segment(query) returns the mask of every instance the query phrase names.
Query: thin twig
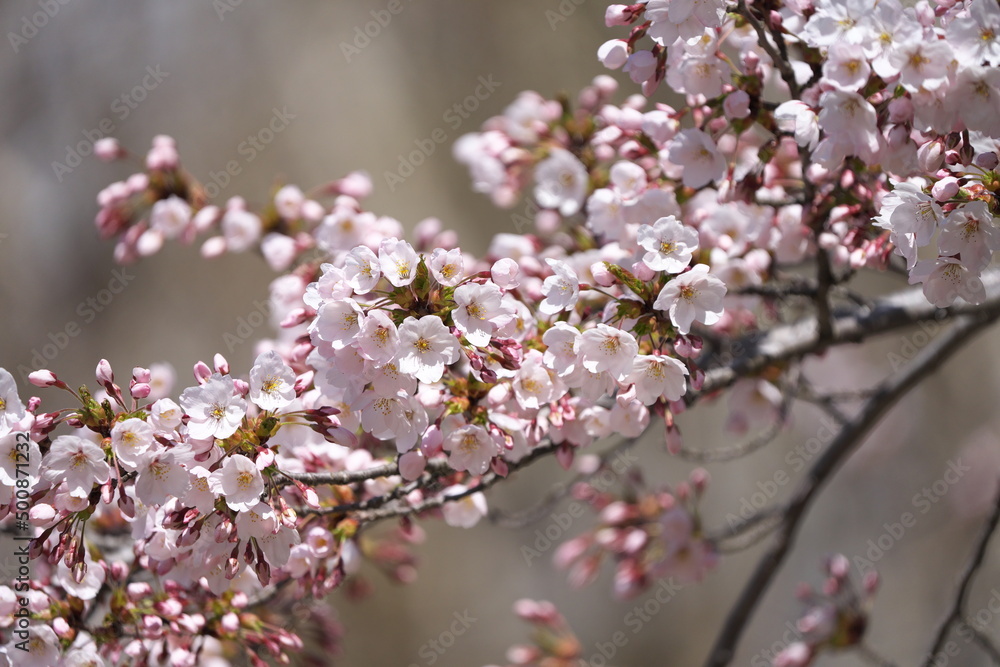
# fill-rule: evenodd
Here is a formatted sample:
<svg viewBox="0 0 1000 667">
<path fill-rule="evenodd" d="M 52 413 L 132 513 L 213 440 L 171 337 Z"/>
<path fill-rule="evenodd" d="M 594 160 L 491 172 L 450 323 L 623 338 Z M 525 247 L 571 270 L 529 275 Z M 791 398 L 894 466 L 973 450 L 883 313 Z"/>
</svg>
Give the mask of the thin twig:
<svg viewBox="0 0 1000 667">
<path fill-rule="evenodd" d="M 690 462 L 701 463 L 724 462 L 744 457 L 773 442 L 782 431 L 786 424 L 791 402 L 787 397 L 779 407 L 779 413 L 774 421 L 760 433 L 746 441 L 730 447 L 705 450 L 700 450 L 682 447 L 677 454 L 678 457 Z"/>
<path fill-rule="evenodd" d="M 736 11 L 746 18 L 757 34 L 759 43 L 771 59 L 774 66 L 778 69 L 790 92 L 792 99 L 797 99 L 801 96 L 794 72 L 786 55 L 784 57 L 771 43 L 767 31 L 759 19 L 749 9 L 744 0 L 740 0 Z M 780 40 L 779 49 L 783 44 L 783 40 Z"/>
<path fill-rule="evenodd" d="M 927 667 L 933 664 L 937 656 L 941 651 L 954 623 L 961 620 L 963 616 L 973 578 L 983 562 L 990 540 L 1000 521 L 1000 490 L 998 490 L 997 498 L 992 511 L 979 537 L 972 556 L 966 565 L 961 577 L 958 589 L 949 612 L 939 625 L 931 651 L 927 655 L 923 664 Z"/>
<path fill-rule="evenodd" d="M 791 548 L 808 508 L 826 482 L 846 459 L 861 443 L 866 435 L 899 399 L 959 350 L 965 342 L 994 319 L 994 315 L 988 317 L 963 317 L 944 335 L 926 347 L 910 365 L 881 384 L 853 421 L 847 423 L 809 471 L 796 490 L 790 503 L 775 544 L 764 554 L 726 619 L 706 662 L 706 667 L 722 667 L 729 664 L 734 656 L 736 647 L 755 608 L 770 585 Z"/>
<path fill-rule="evenodd" d="M 494 523 L 505 528 L 520 528 L 538 521 L 552 511 L 558 503 L 568 496 L 577 484 L 587 482 L 606 468 L 609 461 L 620 453 L 629 449 L 638 442 L 640 438 L 628 438 L 620 441 L 600 455 L 600 463 L 594 471 L 589 473 L 579 473 L 568 481 L 554 485 L 542 500 L 532 507 L 517 513 L 506 513 L 499 510 L 489 512 L 489 519 Z"/>
<path fill-rule="evenodd" d="M 940 309 L 929 303 L 920 287 L 908 289 L 878 300 L 869 308 L 857 308 L 849 314 L 838 316 L 833 323 L 833 339 L 826 344 L 819 340 L 817 319 L 813 316 L 791 324 L 773 327 L 765 332 L 740 338 L 730 345 L 730 355 L 720 365 L 708 369 L 701 391 L 687 393 L 685 400 L 690 406 L 702 397 L 730 386 L 741 378 L 757 374 L 773 364 L 783 364 L 806 356 L 833 345 L 866 340 L 871 336 L 896 330 L 929 320 L 943 321 L 964 314 L 989 316 L 1000 313 L 1000 270 L 985 271 L 982 277 L 987 296 L 981 304 L 975 305 L 960 302 L 948 308 Z"/>
</svg>

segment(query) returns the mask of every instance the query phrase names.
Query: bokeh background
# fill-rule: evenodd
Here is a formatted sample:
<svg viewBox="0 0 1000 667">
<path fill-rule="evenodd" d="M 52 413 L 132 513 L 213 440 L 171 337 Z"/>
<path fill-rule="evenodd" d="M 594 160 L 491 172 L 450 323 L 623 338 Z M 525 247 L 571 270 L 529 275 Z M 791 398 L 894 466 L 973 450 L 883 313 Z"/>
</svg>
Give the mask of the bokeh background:
<svg viewBox="0 0 1000 667">
<path fill-rule="evenodd" d="M 114 279 L 111 245 L 98 239 L 93 226 L 98 190 L 130 172 L 86 156 L 67 173 L 52 165 L 109 123 L 123 144 L 141 155 L 157 133 L 175 136 L 186 168 L 207 183 L 233 159 L 241 170 L 220 193 L 261 204 L 275 183 L 291 182 L 309 189 L 358 168 L 369 171 L 377 186 L 368 206 L 408 226 L 432 215 L 459 231 L 463 245 L 480 254 L 494 233 L 516 231 L 510 216 L 471 191 L 465 170 L 450 157 L 450 143 L 505 107 L 522 90 L 574 93 L 600 72 L 595 48 L 611 34 L 603 25 L 604 4 L 593 0 L 402 0 L 402 9 L 366 43 L 356 37 L 388 0 L 279 3 L 256 0 L 141 2 L 122 0 L 51 0 L 47 17 L 42 2 L 0 2 L 0 241 L 0 366 L 32 368 L 37 353 L 70 384 L 93 383 L 93 366 L 105 356 L 124 377 L 132 366 L 169 361 L 186 387 L 192 363 L 224 350 L 223 340 L 266 294 L 272 274 L 262 260 L 249 255 L 201 261 L 197 248 L 169 245 L 159 254 L 127 269 L 127 287 L 97 311 L 85 305 Z M 988 334 L 905 400 L 824 491 L 799 536 L 797 546 L 749 627 L 734 665 L 763 665 L 763 651 L 788 641 L 787 625 L 802 610 L 793 593 L 798 581 L 820 583 L 820 559 L 835 551 L 861 556 L 908 510 L 918 519 L 876 562 L 883 581 L 870 630 L 870 645 L 902 665 L 919 663 L 950 596 L 996 484 L 1000 461 L 996 407 L 996 335 Z M 375 594 L 362 601 L 332 600 L 348 633 L 333 664 L 349 667 L 411 665 L 476 666 L 502 662 L 506 647 L 527 637 L 509 607 L 519 597 L 549 598 L 561 606 L 591 654 L 623 629 L 629 641 L 607 664 L 688 666 L 699 664 L 761 550 L 729 555 L 703 585 L 684 588 L 635 634 L 625 615 L 649 596 L 626 602 L 612 600 L 608 571 L 588 590 L 572 590 L 550 563 L 551 551 L 527 564 L 522 551 L 555 522 L 548 518 L 518 531 L 484 524 L 466 532 L 425 521 L 430 540 L 417 550 L 422 562 L 416 583 L 399 587 L 370 572 Z M 768 485 L 779 470 L 797 478 L 784 456 L 820 433 L 817 413 L 796 408 L 790 432 L 765 450 L 737 464 L 711 466 L 713 482 L 702 512 L 710 526 L 719 526 L 757 491 L 785 500 L 795 485 Z M 848 389 L 871 385 L 928 340 L 915 330 L 830 355 L 808 369 L 818 384 Z M 538 500 L 560 470 L 548 461 L 489 494 L 490 504 L 514 511 Z M 730 444 L 724 402 L 681 418 L 689 446 L 705 447 Z M 969 603 L 971 615 L 996 635 L 1000 582 L 996 544 Z M 637 451 L 644 474 L 651 480 L 675 484 L 692 468 L 666 456 L 656 429 Z M 383 176 L 437 127 L 449 138 L 410 178 L 390 190 Z M 490 75 L 502 85 L 456 129 L 442 117 Z M 923 514 L 913 497 L 942 476 L 955 459 L 972 468 Z M 251 160 L 238 146 L 269 123 L 276 108 L 295 117 Z M 442 655 L 428 649 L 463 611 L 476 620 Z M 960 652 L 948 665 L 988 665 L 976 648 L 957 638 Z M 250 341 L 228 355 L 234 369 L 247 369 L 253 357 Z M 821 658 L 820 665 L 863 665 L 855 654 Z M 873 292 L 900 286 L 884 278 L 868 286 Z M 590 525 L 580 518 L 563 534 L 574 535 Z M 22 397 L 37 392 L 22 384 Z"/>
</svg>

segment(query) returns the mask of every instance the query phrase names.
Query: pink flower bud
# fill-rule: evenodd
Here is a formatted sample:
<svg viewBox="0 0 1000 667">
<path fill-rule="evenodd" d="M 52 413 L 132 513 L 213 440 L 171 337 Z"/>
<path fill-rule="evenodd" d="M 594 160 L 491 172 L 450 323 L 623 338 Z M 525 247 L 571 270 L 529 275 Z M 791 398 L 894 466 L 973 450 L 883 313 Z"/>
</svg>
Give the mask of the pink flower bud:
<svg viewBox="0 0 1000 667">
<path fill-rule="evenodd" d="M 888 106 L 890 124 L 907 124 L 913 121 L 914 108 L 913 104 L 909 97 L 904 97 L 906 96 L 892 99 Z"/>
<path fill-rule="evenodd" d="M 710 474 L 703 468 L 698 468 L 689 473 L 689 479 L 696 494 L 701 496 L 710 480 Z"/>
<path fill-rule="evenodd" d="M 520 285 L 518 280 L 519 268 L 517 262 L 509 258 L 503 258 L 494 263 L 491 269 L 491 277 L 494 283 L 503 289 L 513 289 Z"/>
<path fill-rule="evenodd" d="M 159 613 L 162 616 L 169 619 L 177 618 L 183 611 L 183 606 L 181 602 L 175 598 L 167 598 L 155 604 L 155 608 Z"/>
<path fill-rule="evenodd" d="M 219 353 L 216 353 L 213 358 L 213 362 L 216 372 L 224 375 L 229 374 L 230 370 L 229 364 L 225 357 Z"/>
<path fill-rule="evenodd" d="M 263 448 L 265 449 L 260 449 L 255 461 L 256 467 L 262 471 L 274 463 L 275 457 L 273 450 Z"/>
<path fill-rule="evenodd" d="M 349 174 L 334 184 L 335 191 L 359 200 L 367 197 L 371 194 L 373 187 L 370 176 L 366 172 L 360 171 L 356 171 Z"/>
<path fill-rule="evenodd" d="M 125 152 L 121 148 L 117 139 L 110 137 L 103 137 L 94 143 L 93 149 L 97 158 L 104 162 L 110 162 L 123 156 Z"/>
<path fill-rule="evenodd" d="M 621 68 L 626 62 L 628 58 L 628 43 L 623 40 L 617 39 L 612 39 L 604 43 L 599 47 L 597 55 L 599 60 L 606 68 L 614 70 Z"/>
<path fill-rule="evenodd" d="M 228 612 L 220 620 L 220 628 L 227 633 L 234 634 L 239 630 L 240 626 L 239 618 L 236 613 Z"/>
<path fill-rule="evenodd" d="M 202 361 L 198 361 L 194 366 L 193 370 L 196 381 L 200 384 L 204 384 L 213 374 L 210 367 Z"/>
<path fill-rule="evenodd" d="M 981 168 L 987 170 L 992 170 L 996 169 L 1000 161 L 996 152 L 991 151 L 978 154 L 975 158 L 974 163 Z"/>
<path fill-rule="evenodd" d="M 57 511 L 52 505 L 44 503 L 35 503 L 29 511 L 29 518 L 33 524 L 44 526 L 54 520 L 57 515 Z"/>
<path fill-rule="evenodd" d="M 315 312 L 310 309 L 304 308 L 297 308 L 290 311 L 280 323 L 279 326 L 282 328 L 291 328 L 302 324 L 309 321 L 315 317 Z"/>
<path fill-rule="evenodd" d="M 422 450 L 418 448 L 405 453 L 400 456 L 398 465 L 400 474 L 405 481 L 413 481 L 419 478 L 423 472 L 426 466 L 426 458 Z"/>
<path fill-rule="evenodd" d="M 629 6 L 620 4 L 615 4 L 607 7 L 605 14 L 605 22 L 607 27 L 622 26 L 628 25 L 632 22 L 634 15 Z"/>
<path fill-rule="evenodd" d="M 233 381 L 234 389 L 235 393 L 245 398 L 249 393 L 250 388 L 249 384 L 245 380 L 239 379 L 234 379 Z"/>
<path fill-rule="evenodd" d="M 930 173 L 936 172 L 941 167 L 944 157 L 944 148 L 943 143 L 939 140 L 927 142 L 918 148 L 918 163 L 921 170 Z"/>
<path fill-rule="evenodd" d="M 431 424 L 425 431 L 421 439 L 420 446 L 426 457 L 429 458 L 434 456 L 442 451 L 443 435 L 439 427 L 435 424 Z"/>
<path fill-rule="evenodd" d="M 130 388 L 130 392 L 133 397 L 137 399 L 144 399 L 148 397 L 152 390 L 150 385 L 146 383 L 136 383 Z"/>
<path fill-rule="evenodd" d="M 602 287 L 611 287 L 617 283 L 617 279 L 608 269 L 607 262 L 600 261 L 592 264 L 590 268 L 592 274 L 597 284 Z"/>
<path fill-rule="evenodd" d="M 938 181 L 932 186 L 931 193 L 934 198 L 940 202 L 944 202 L 956 196 L 960 189 L 959 183 L 957 178 L 953 176 L 949 176 Z"/>
<path fill-rule="evenodd" d="M 114 383 L 114 375 L 110 363 L 105 359 L 101 359 L 96 369 L 96 379 L 101 385 L 106 387 Z"/>
<path fill-rule="evenodd" d="M 294 385 L 294 389 L 296 396 L 300 396 L 312 385 L 315 374 L 315 371 L 310 370 L 298 376 L 295 381 Z"/>
<path fill-rule="evenodd" d="M 29 374 L 28 378 L 30 382 L 36 386 L 40 387 L 65 386 L 52 371 L 42 369 L 35 371 Z"/>
<path fill-rule="evenodd" d="M 225 238 L 221 236 L 216 236 L 208 239 L 204 242 L 201 248 L 201 256 L 207 259 L 212 259 L 220 256 L 225 253 L 227 248 Z"/>
<path fill-rule="evenodd" d="M 723 102 L 723 107 L 726 118 L 732 120 L 746 118 L 750 113 L 750 97 L 744 90 L 736 90 L 728 95 Z"/>
<path fill-rule="evenodd" d="M 677 455 L 683 450 L 683 440 L 679 428 L 675 427 L 667 429 L 666 434 L 666 447 L 668 452 L 672 455 Z"/>
<path fill-rule="evenodd" d="M 137 602 L 153 594 L 150 584 L 143 582 L 134 582 L 128 584 L 126 588 L 126 592 L 129 599 L 133 602 Z"/>
<path fill-rule="evenodd" d="M 813 653 L 811 648 L 803 642 L 795 642 L 787 647 L 774 657 L 773 663 L 773 667 L 807 667 L 812 661 Z"/>
<path fill-rule="evenodd" d="M 75 632 L 64 618 L 60 616 L 55 618 L 52 622 L 51 628 L 55 631 L 56 635 L 63 639 L 72 639 L 75 634 Z"/>
<path fill-rule="evenodd" d="M 558 230 L 562 223 L 562 219 L 558 211 L 543 209 L 536 214 L 535 220 L 536 228 L 543 234 L 548 234 L 553 233 Z"/>
<path fill-rule="evenodd" d="M 647 266 L 644 262 L 640 261 L 633 264 L 631 268 L 631 271 L 636 278 L 644 282 L 649 282 L 657 275 L 655 271 Z"/>
<path fill-rule="evenodd" d="M 129 518 L 135 518 L 135 504 L 132 498 L 123 493 L 119 493 L 118 502 L 117 500 L 118 506 L 123 515 Z"/>
<path fill-rule="evenodd" d="M 209 229 L 216 221 L 219 217 L 220 213 L 220 207 L 212 205 L 201 209 L 192 217 L 192 225 L 197 233 L 203 233 Z"/>
</svg>

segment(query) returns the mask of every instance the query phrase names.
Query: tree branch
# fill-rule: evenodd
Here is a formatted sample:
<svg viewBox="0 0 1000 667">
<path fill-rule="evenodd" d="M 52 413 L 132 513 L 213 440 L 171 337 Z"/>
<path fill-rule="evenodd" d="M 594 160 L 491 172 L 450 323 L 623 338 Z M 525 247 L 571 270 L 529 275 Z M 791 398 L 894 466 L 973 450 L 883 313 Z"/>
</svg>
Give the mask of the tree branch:
<svg viewBox="0 0 1000 667">
<path fill-rule="evenodd" d="M 945 335 L 928 345 L 906 369 L 881 383 L 853 421 L 846 424 L 800 483 L 790 503 L 775 544 L 764 554 L 728 616 L 705 663 L 706 667 L 722 667 L 732 660 L 736 646 L 754 610 L 776 575 L 791 547 L 807 510 L 825 483 L 861 442 L 864 436 L 898 400 L 962 347 L 964 343 L 996 317 L 996 312 L 988 316 L 962 317 Z"/>
<path fill-rule="evenodd" d="M 932 665 L 944 646 L 953 624 L 962 620 L 972 580 L 983 562 L 990 540 L 1000 521 L 1000 487 L 998 487 L 998 493 L 993 510 L 986 523 L 981 533 L 972 556 L 967 564 L 961 577 L 959 587 L 951 608 L 948 614 L 941 623 L 935 635 L 935 641 L 924 662 L 925 667 Z"/>
<path fill-rule="evenodd" d="M 905 290 L 877 300 L 869 307 L 862 307 L 834 316 L 832 338 L 825 342 L 819 337 L 817 319 L 812 317 L 735 340 L 726 356 L 725 362 L 709 369 L 710 359 L 700 365 L 708 370 L 700 392 L 689 392 L 685 399 L 690 406 L 703 396 L 730 386 L 740 378 L 756 374 L 771 365 L 795 360 L 830 346 L 861 341 L 871 336 L 896 330 L 928 320 L 944 320 L 965 314 L 995 315 L 1000 312 L 1000 269 L 983 273 L 982 279 L 986 290 L 986 298 L 981 305 L 957 304 L 947 308 L 938 308 L 929 303 L 919 287 Z"/>
</svg>

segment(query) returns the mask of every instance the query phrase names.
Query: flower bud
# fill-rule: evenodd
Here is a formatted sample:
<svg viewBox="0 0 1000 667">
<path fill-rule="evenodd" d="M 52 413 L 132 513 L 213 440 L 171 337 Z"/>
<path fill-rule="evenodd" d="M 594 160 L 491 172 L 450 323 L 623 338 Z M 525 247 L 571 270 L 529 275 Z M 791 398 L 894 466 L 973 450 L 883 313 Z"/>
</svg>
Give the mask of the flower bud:
<svg viewBox="0 0 1000 667">
<path fill-rule="evenodd" d="M 133 397 L 137 399 L 144 399 L 148 397 L 152 391 L 151 386 L 147 383 L 136 383 L 130 388 L 130 392 Z"/>
<path fill-rule="evenodd" d="M 96 369 L 96 379 L 101 385 L 106 387 L 114 383 L 114 375 L 110 363 L 105 359 L 101 359 Z"/>
<path fill-rule="evenodd" d="M 612 39 L 604 43 L 599 47 L 597 55 L 599 60 L 606 68 L 614 70 L 622 67 L 628 59 L 628 44 L 624 40 L 616 39 Z"/>
<path fill-rule="evenodd" d="M 979 167 L 986 170 L 992 170 L 996 169 L 1000 160 L 996 152 L 991 151 L 987 152 L 981 153 L 975 157 L 974 163 Z"/>
<path fill-rule="evenodd" d="M 723 102 L 723 107 L 726 118 L 732 120 L 746 118 L 750 113 L 750 99 L 749 94 L 742 90 L 736 90 L 728 95 Z"/>
<path fill-rule="evenodd" d="M 398 465 L 400 474 L 405 481 L 413 481 L 419 478 L 423 472 L 426 466 L 426 458 L 422 450 L 418 448 L 405 453 L 400 456 Z"/>
<path fill-rule="evenodd" d="M 953 176 L 949 176 L 938 181 L 932 186 L 931 193 L 934 198 L 939 202 L 944 202 L 956 196 L 960 189 L 958 179 Z"/>
<path fill-rule="evenodd" d="M 94 143 L 93 149 L 96 157 L 103 162 L 111 162 L 120 157 L 124 156 L 125 152 L 121 147 L 117 139 L 110 137 L 103 137 Z"/>
<path fill-rule="evenodd" d="M 36 386 L 44 388 L 47 387 L 58 386 L 65 387 L 65 383 L 61 382 L 56 375 L 56 374 L 48 370 L 42 369 L 30 373 L 28 377 L 29 381 Z"/>
</svg>

